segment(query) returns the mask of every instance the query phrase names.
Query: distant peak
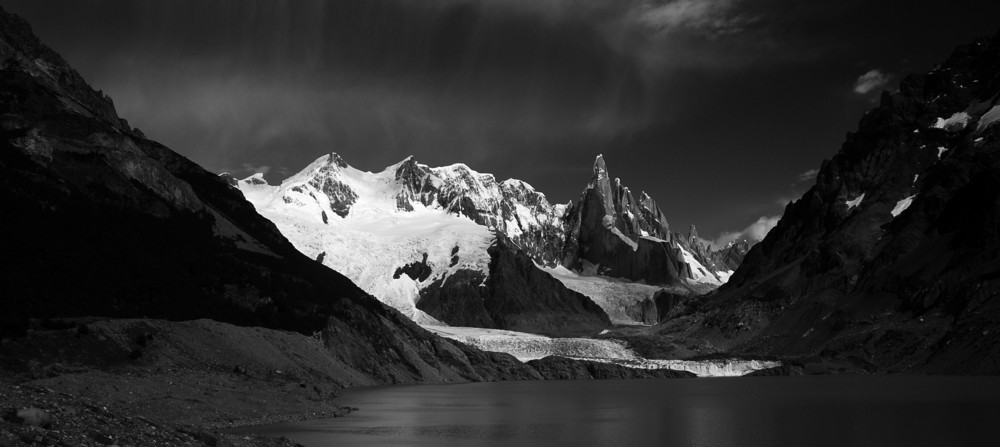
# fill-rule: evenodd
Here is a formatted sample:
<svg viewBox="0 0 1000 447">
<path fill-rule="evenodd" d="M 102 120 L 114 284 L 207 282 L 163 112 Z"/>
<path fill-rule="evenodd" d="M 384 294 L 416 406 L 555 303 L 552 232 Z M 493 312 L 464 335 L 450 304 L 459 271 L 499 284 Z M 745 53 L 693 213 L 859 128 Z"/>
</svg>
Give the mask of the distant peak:
<svg viewBox="0 0 1000 447">
<path fill-rule="evenodd" d="M 526 182 L 522 180 L 516 179 L 511 178 L 503 181 L 502 184 L 513 188 L 523 188 L 527 190 L 534 191 L 534 189 L 531 185 Z"/>
<path fill-rule="evenodd" d="M 268 185 L 268 183 L 264 177 L 264 173 L 255 173 L 244 179 L 241 181 L 248 184 L 255 185 Z"/>
<path fill-rule="evenodd" d="M 238 179 L 230 172 L 223 172 L 218 175 L 222 179 L 228 184 L 233 187 L 237 187 L 238 183 Z"/>
</svg>

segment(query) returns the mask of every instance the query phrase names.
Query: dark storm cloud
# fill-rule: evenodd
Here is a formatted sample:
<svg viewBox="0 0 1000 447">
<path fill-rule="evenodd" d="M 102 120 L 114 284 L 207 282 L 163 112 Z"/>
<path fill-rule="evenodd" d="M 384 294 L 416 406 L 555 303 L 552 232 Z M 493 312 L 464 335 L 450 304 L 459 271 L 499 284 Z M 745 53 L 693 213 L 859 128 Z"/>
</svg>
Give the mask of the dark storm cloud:
<svg viewBox="0 0 1000 447">
<path fill-rule="evenodd" d="M 590 18 L 581 15 L 555 16 L 514 3 L 466 1 L 419 2 L 373 0 L 332 2 L 300 1 L 276 2 L 74 2 L 63 17 L 99 17 L 116 25 L 79 42 L 85 71 L 96 74 L 97 84 L 115 92 L 121 112 L 182 151 L 201 156 L 213 168 L 281 150 L 292 160 L 298 152 L 314 157 L 319 150 L 360 151 L 389 152 L 377 162 L 388 162 L 411 152 L 435 151 L 443 159 L 471 151 L 463 161 L 477 162 L 514 141 L 556 136 L 571 138 L 609 135 L 642 124 L 647 107 L 637 61 L 611 48 Z M 72 28 L 76 21 L 59 24 Z"/>
<path fill-rule="evenodd" d="M 5 0 L 6 9 L 26 16 L 44 40 L 62 54 L 96 86 L 113 96 L 121 115 L 150 135 L 212 170 L 232 170 L 244 175 L 267 166 L 271 180 L 300 168 L 326 152 L 337 151 L 359 169 L 378 169 L 411 154 L 431 165 L 464 162 L 480 170 L 527 180 L 558 202 L 575 198 L 588 179 L 593 156 L 604 152 L 612 173 L 637 190 L 648 190 L 665 209 L 676 229 L 697 222 L 704 235 L 743 228 L 782 211 L 776 200 L 797 196 L 806 185 L 787 183 L 834 153 L 869 102 L 851 91 L 858 76 L 876 66 L 894 74 L 928 67 L 971 36 L 993 31 L 983 25 L 999 7 L 959 1 L 952 11 L 977 11 L 965 17 L 948 17 L 931 1 L 912 2 L 903 8 L 891 2 L 759 0 L 176 0 Z"/>
</svg>

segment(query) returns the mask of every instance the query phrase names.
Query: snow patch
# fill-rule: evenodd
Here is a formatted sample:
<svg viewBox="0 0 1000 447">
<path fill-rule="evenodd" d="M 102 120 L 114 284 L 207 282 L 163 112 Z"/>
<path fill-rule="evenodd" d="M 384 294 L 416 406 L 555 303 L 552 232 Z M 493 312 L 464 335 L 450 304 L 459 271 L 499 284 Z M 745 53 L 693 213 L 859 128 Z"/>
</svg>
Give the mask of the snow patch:
<svg viewBox="0 0 1000 447">
<path fill-rule="evenodd" d="M 624 242 L 631 247 L 634 252 L 638 249 L 638 243 L 626 236 L 616 227 L 610 227 L 610 231 L 618 237 Z"/>
<path fill-rule="evenodd" d="M 912 195 L 899 201 L 898 201 L 891 213 L 894 218 L 899 216 L 903 212 L 912 204 L 913 200 L 917 195 Z"/>
<path fill-rule="evenodd" d="M 692 275 L 691 281 L 695 283 L 718 285 L 721 285 L 725 282 L 711 273 L 698 261 L 696 257 L 679 245 L 677 247 L 680 249 L 683 259 L 690 267 Z"/>
<path fill-rule="evenodd" d="M 993 107 L 986 113 L 981 117 L 979 122 L 977 126 L 976 133 L 980 133 L 984 131 L 989 127 L 998 121 L 1000 121 L 1000 105 L 998 105 Z"/>
<path fill-rule="evenodd" d="M 971 118 L 969 114 L 965 112 L 957 112 L 947 119 L 938 117 L 937 120 L 932 126 L 934 128 L 947 130 L 953 132 L 964 130 Z"/>
<path fill-rule="evenodd" d="M 938 150 L 937 157 L 940 160 L 945 152 L 947 152 L 949 149 L 945 147 L 941 146 L 940 146 L 936 149 Z"/>
<path fill-rule="evenodd" d="M 715 273 L 716 275 L 723 284 L 728 282 L 731 277 L 735 272 L 732 270 L 728 270 L 726 271 L 716 271 Z"/>
<path fill-rule="evenodd" d="M 856 207 L 860 205 L 864 199 L 865 195 L 863 192 L 861 195 L 854 199 L 846 202 L 845 203 L 848 209 L 851 209 Z"/>
<path fill-rule="evenodd" d="M 490 230 L 463 216 L 458 216 L 438 207 L 427 207 L 418 202 L 412 203 L 414 210 L 409 212 L 398 209 L 396 199 L 402 188 L 394 177 L 398 164 L 378 173 L 360 171 L 350 166 L 342 167 L 328 163 L 328 157 L 324 156 L 278 186 L 261 184 L 252 177 L 237 183 L 240 189 L 261 215 L 272 221 L 286 238 L 301 252 L 314 259 L 323 254 L 323 264 L 343 274 L 368 293 L 417 322 L 434 323 L 432 318 L 415 307 L 422 286 L 462 269 L 488 273 L 489 257 L 487 249 L 496 239 Z M 330 178 L 349 188 L 358 196 L 348 215 L 342 219 L 334 213 L 328 196 L 312 184 L 316 178 Z M 417 281 L 404 274 L 394 278 L 397 269 L 407 264 L 421 262 L 425 253 L 432 273 L 425 281 Z M 447 168 L 453 172 L 468 169 L 461 164 Z M 457 262 L 453 262 L 452 250 L 458 246 Z"/>
</svg>

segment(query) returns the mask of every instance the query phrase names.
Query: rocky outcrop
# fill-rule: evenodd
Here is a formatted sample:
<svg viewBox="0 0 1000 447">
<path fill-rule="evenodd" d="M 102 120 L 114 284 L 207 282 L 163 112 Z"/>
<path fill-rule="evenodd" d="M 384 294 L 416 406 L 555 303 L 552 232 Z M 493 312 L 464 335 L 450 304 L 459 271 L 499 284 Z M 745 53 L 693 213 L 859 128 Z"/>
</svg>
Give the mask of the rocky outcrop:
<svg viewBox="0 0 1000 447">
<path fill-rule="evenodd" d="M 641 305 L 642 312 L 641 317 L 643 322 L 647 324 L 655 324 L 661 321 L 665 321 L 674 309 L 689 296 L 683 295 L 666 290 L 661 290 L 656 292 L 653 296 L 642 301 Z"/>
<path fill-rule="evenodd" d="M 995 317 L 1000 311 L 1000 157 L 1000 128 L 995 123 L 1000 114 L 1000 35 L 959 47 L 945 63 L 927 74 L 906 76 L 896 93 L 883 93 L 879 106 L 866 113 L 836 156 L 822 164 L 815 185 L 800 199 L 789 205 L 776 228 L 749 252 L 733 278 L 697 312 L 680 321 L 666 323 L 659 331 L 689 339 L 707 339 L 717 348 L 760 354 L 821 355 L 845 360 L 869 370 L 986 373 L 1000 373 L 1000 328 Z"/>
<path fill-rule="evenodd" d="M 675 284 L 687 279 L 683 274 L 686 265 L 680 255 L 663 214 L 650 197 L 643 192 L 640 202 L 635 200 L 630 190 L 622 185 L 619 179 L 612 180 L 609 176 L 603 157 L 598 156 L 595 162 L 593 178 L 578 202 L 567 210 L 567 231 L 563 254 L 563 264 L 571 269 L 589 271 L 604 275 L 658 284 Z"/>
<path fill-rule="evenodd" d="M 489 249 L 490 260 L 488 276 L 478 272 L 462 270 L 437 281 L 421 291 L 417 307 L 436 319 L 451 325 L 502 329 L 554 336 L 591 335 L 611 325 L 608 315 L 588 297 L 568 289 L 560 282 L 537 268 L 531 258 L 506 239 L 500 237 Z"/>
<path fill-rule="evenodd" d="M 743 261 L 746 255 L 755 243 L 746 238 L 742 238 L 738 240 L 730 243 L 728 245 L 717 250 L 711 251 L 710 256 L 717 268 L 721 270 L 736 271 Z"/>
<path fill-rule="evenodd" d="M 4 291 L 0 298 L 0 336 L 22 335 L 29 319 L 91 315 L 185 320 L 205 318 L 242 325 L 252 325 L 318 335 L 333 357 L 379 383 L 503 379 L 522 366 L 508 356 L 488 354 L 438 338 L 372 298 L 344 277 L 300 253 L 227 182 L 156 142 L 149 140 L 118 118 L 109 99 L 91 89 L 58 55 L 41 45 L 21 19 L 0 11 L 0 200 L 5 208 L 0 244 L 9 263 L 0 273 Z"/>
<path fill-rule="evenodd" d="M 310 185 L 323 193 L 329 202 L 329 206 L 333 213 L 341 217 L 346 217 L 349 213 L 352 205 L 357 201 L 358 197 L 356 192 L 337 178 L 336 173 L 348 166 L 338 154 L 331 154 L 327 156 L 327 162 L 320 165 L 317 175 L 310 181 Z"/>
</svg>

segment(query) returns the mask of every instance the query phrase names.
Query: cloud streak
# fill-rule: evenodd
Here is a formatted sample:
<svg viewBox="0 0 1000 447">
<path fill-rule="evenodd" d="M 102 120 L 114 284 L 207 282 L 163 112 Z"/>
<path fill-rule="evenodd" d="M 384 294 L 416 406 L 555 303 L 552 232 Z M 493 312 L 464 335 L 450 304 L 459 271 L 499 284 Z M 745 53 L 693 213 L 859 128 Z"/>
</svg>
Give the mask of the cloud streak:
<svg viewBox="0 0 1000 447">
<path fill-rule="evenodd" d="M 873 69 L 858 77 L 855 82 L 853 90 L 858 94 L 865 95 L 886 85 L 892 78 L 892 76 L 877 69 Z"/>
<path fill-rule="evenodd" d="M 674 0 L 659 4 L 644 4 L 639 7 L 639 13 L 640 21 L 644 24 L 661 30 L 668 31 L 679 28 L 697 29 L 717 31 L 729 28 L 740 20 L 731 15 L 735 0 Z"/>
<path fill-rule="evenodd" d="M 810 181 L 816 178 L 819 172 L 819 169 L 811 169 L 802 173 L 797 176 L 797 180 L 800 182 L 805 182 Z"/>
<path fill-rule="evenodd" d="M 762 216 L 755 222 L 738 232 L 728 232 L 720 234 L 716 239 L 710 242 L 710 246 L 714 249 L 722 248 L 733 242 L 745 239 L 753 243 L 761 241 L 777 224 L 782 216 Z"/>
</svg>

